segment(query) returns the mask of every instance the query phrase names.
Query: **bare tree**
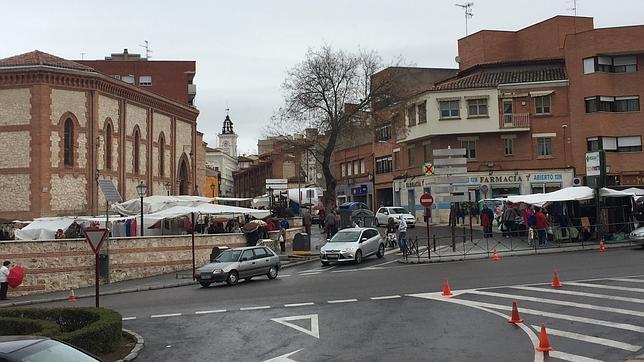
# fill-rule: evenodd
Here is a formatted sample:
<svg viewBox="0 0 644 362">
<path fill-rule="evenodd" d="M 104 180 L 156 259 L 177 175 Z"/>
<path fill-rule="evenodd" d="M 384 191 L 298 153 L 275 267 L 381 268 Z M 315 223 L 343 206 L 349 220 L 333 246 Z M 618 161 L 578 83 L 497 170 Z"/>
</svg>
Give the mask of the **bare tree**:
<svg viewBox="0 0 644 362">
<path fill-rule="evenodd" d="M 359 50 L 356 54 L 334 49 L 329 46 L 324 46 L 319 49 L 308 51 L 304 60 L 289 70 L 282 86 L 284 100 L 284 104 L 274 115 L 267 129 L 268 133 L 275 135 L 283 135 L 295 132 L 301 132 L 306 128 L 314 128 L 320 131 L 315 140 L 307 139 L 300 146 L 306 147 L 321 165 L 326 185 L 326 206 L 329 210 L 334 206 L 336 197 L 335 190 L 337 183 L 333 170 L 332 157 L 342 136 L 365 127 L 365 114 L 370 108 L 371 101 L 387 88 L 388 81 L 380 79 L 377 85 L 371 84 L 372 75 L 383 68 L 380 56 L 374 51 Z M 362 131 L 371 132 L 370 128 Z"/>
</svg>

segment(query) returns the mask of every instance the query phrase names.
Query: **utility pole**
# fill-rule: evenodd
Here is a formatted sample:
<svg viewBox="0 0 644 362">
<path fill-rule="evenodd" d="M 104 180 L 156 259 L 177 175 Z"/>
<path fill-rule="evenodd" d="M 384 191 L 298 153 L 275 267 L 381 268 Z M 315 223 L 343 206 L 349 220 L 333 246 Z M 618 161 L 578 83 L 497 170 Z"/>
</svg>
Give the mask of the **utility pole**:
<svg viewBox="0 0 644 362">
<path fill-rule="evenodd" d="M 473 7 L 474 3 L 472 2 L 467 2 L 463 4 L 456 4 L 454 5 L 460 7 L 464 10 L 465 20 L 465 29 L 466 29 L 465 33 L 466 37 L 469 34 L 468 29 L 468 19 L 473 17 L 473 13 L 471 8 Z"/>
<path fill-rule="evenodd" d="M 145 58 L 147 61 L 150 57 L 150 53 L 152 53 L 152 50 L 149 49 L 149 42 L 146 40 L 144 40 L 145 45 L 139 45 L 139 46 L 144 48 L 145 50 Z"/>
</svg>

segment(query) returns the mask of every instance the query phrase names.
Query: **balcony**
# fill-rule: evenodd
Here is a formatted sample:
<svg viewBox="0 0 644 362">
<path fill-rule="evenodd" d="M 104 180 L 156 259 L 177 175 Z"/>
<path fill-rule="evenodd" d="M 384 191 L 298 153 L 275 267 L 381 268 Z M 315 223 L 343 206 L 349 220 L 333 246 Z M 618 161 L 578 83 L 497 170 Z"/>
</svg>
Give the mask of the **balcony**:
<svg viewBox="0 0 644 362">
<path fill-rule="evenodd" d="M 503 114 L 502 117 L 501 129 L 515 129 L 519 128 L 526 129 L 530 129 L 530 113 L 510 113 L 508 114 Z"/>
</svg>

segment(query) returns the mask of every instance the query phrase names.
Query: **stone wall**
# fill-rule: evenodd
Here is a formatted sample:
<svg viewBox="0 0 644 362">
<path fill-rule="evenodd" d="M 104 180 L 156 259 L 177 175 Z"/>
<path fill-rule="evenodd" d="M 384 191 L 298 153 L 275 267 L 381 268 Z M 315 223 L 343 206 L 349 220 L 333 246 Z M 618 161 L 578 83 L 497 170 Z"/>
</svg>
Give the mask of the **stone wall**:
<svg viewBox="0 0 644 362">
<path fill-rule="evenodd" d="M 31 206 L 30 193 L 31 182 L 29 174 L 13 174 L 11 175 L 2 175 L 0 178 L 0 201 L 0 212 L 25 211 L 29 211 Z"/>
<path fill-rule="evenodd" d="M 31 120 L 31 93 L 30 88 L 19 88 L 17 89 L 0 89 L 0 126 L 4 126 L 23 125 L 30 124 Z"/>
<path fill-rule="evenodd" d="M 88 197 L 87 192 L 87 178 L 83 175 L 75 176 L 70 174 L 66 174 L 62 176 L 55 174 L 51 176 L 51 189 L 50 187 L 51 198 L 50 202 L 51 210 L 56 211 L 83 211 L 87 206 L 87 201 Z"/>
<path fill-rule="evenodd" d="M 9 296 L 44 293 L 86 287 L 94 284 L 94 256 L 85 240 L 80 239 L 66 240 L 18 241 L 0 242 L 0 258 L 22 266 L 25 270 L 25 282 L 17 289 L 10 289 Z M 191 235 L 176 235 L 135 238 L 114 238 L 109 241 L 110 277 L 112 282 L 134 279 L 191 269 L 192 261 Z M 247 244 L 243 234 L 225 234 L 209 235 L 195 235 L 195 256 L 197 268 L 208 262 L 212 248 L 216 246 L 238 247 Z M 292 228 L 287 231 L 287 249 L 291 249 L 290 245 L 295 233 L 302 232 L 302 228 Z M 277 233 L 271 233 L 271 239 L 277 239 Z M 105 253 L 108 245 L 104 245 L 102 253 Z"/>
<path fill-rule="evenodd" d="M 52 125 L 58 125 L 61 117 L 67 112 L 69 112 L 75 115 L 81 127 L 85 127 L 87 124 L 87 99 L 86 92 L 65 90 L 52 88 L 51 91 L 51 119 Z"/>
</svg>

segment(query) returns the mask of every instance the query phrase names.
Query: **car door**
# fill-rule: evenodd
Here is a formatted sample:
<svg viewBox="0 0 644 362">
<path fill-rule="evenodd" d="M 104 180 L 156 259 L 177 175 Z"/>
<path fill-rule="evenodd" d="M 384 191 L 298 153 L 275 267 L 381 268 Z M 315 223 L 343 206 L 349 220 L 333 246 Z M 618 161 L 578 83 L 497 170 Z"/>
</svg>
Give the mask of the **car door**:
<svg viewBox="0 0 644 362">
<path fill-rule="evenodd" d="M 362 232 L 361 240 L 367 239 L 364 241 L 362 241 L 361 246 L 363 250 L 363 255 L 367 256 L 372 254 L 376 252 L 376 249 L 375 249 L 373 240 L 374 236 L 374 231 L 376 230 L 371 229 L 367 229 Z"/>
<path fill-rule="evenodd" d="M 253 249 L 247 249 L 242 252 L 240 259 L 239 276 L 241 278 L 245 278 L 253 275 L 256 264 L 256 260 L 254 260 L 254 254 Z"/>
<path fill-rule="evenodd" d="M 387 215 L 384 214 L 384 213 L 386 209 L 384 208 L 380 208 L 377 212 L 376 217 L 378 221 L 378 223 L 382 224 L 386 224 L 387 222 Z"/>
<path fill-rule="evenodd" d="M 254 260 L 256 264 L 255 265 L 254 275 L 262 275 L 267 273 L 270 266 L 270 256 L 267 252 L 262 246 L 257 248 L 253 249 L 255 255 Z"/>
</svg>

